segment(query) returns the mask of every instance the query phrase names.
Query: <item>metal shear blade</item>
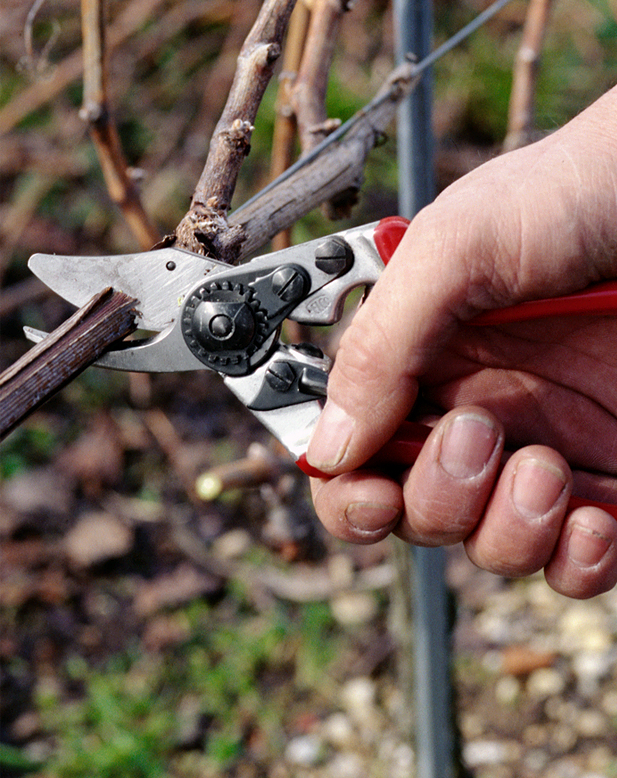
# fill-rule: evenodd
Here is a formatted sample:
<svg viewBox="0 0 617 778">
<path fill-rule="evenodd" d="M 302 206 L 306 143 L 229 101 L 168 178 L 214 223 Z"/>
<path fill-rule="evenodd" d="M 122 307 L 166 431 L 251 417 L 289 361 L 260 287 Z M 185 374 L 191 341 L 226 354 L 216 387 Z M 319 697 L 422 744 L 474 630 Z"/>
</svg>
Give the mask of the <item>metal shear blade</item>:
<svg viewBox="0 0 617 778">
<path fill-rule="evenodd" d="M 214 271 L 229 270 L 229 265 L 178 249 L 168 248 L 147 252 L 115 256 L 89 257 L 36 254 L 28 261 L 29 268 L 50 288 L 71 303 L 79 307 L 83 305 L 102 289 L 111 286 L 138 300 L 139 315 L 137 321 L 139 327 L 148 330 L 164 330 L 178 316 L 186 291 L 206 275 Z"/>
</svg>

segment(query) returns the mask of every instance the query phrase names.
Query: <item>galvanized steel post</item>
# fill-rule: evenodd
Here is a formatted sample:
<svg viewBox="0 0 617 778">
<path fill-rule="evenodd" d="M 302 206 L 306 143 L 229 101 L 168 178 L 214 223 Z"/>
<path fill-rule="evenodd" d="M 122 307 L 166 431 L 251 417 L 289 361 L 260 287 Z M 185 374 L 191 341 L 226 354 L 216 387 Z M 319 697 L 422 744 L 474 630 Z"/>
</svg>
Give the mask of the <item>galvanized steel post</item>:
<svg viewBox="0 0 617 778">
<path fill-rule="evenodd" d="M 444 549 L 416 548 L 411 550 L 413 576 L 412 591 L 415 641 L 414 647 L 417 778 L 450 778 L 455 775 L 454 739 L 450 665 L 450 638 L 448 624 L 448 598 L 445 580 L 445 553 Z M 424 73 L 416 89 L 400 107 L 398 115 L 397 138 L 399 176 L 399 214 L 410 219 L 434 198 L 434 144 L 432 128 L 432 75 L 430 70 Z M 399 61 L 411 54 L 421 61 L 431 52 L 433 19 L 432 0 L 394 0 L 397 55 Z"/>
</svg>

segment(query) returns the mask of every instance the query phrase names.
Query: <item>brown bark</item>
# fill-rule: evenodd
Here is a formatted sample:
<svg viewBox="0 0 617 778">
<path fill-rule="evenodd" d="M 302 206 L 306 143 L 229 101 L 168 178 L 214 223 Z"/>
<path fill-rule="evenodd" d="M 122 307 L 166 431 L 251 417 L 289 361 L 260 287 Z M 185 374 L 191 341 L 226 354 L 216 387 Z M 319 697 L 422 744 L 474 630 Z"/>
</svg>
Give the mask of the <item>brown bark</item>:
<svg viewBox="0 0 617 778">
<path fill-rule="evenodd" d="M 367 155 L 381 139 L 395 118 L 397 107 L 401 100 L 411 92 L 417 82 L 416 67 L 413 63 L 405 63 L 391 72 L 384 85 L 372 102 L 355 115 L 350 122 L 351 126 L 343 137 L 335 140 L 321 153 L 283 181 L 254 199 L 244 207 L 237 209 L 229 218 L 230 227 L 241 229 L 246 236 L 241 249 L 241 257 L 250 255 L 279 232 L 285 229 L 314 208 L 348 189 L 359 188 Z"/>
<path fill-rule="evenodd" d="M 343 0 L 314 0 L 312 6 L 310 24 L 300 68 L 291 89 L 291 101 L 296 116 L 301 147 L 303 152 L 309 151 L 314 147 L 340 124 L 340 120 L 328 118 L 325 103 L 328 79 L 338 35 L 341 18 L 347 9 L 347 3 Z"/>
<path fill-rule="evenodd" d="M 174 236 L 165 243 L 232 263 L 237 261 L 244 235 L 240 229 L 228 227 L 226 219 L 240 167 L 250 149 L 250 141 L 258 108 L 282 48 L 282 41 L 296 0 L 265 0 L 256 21 L 241 50 L 234 79 L 227 102 L 213 135 L 207 159 L 193 196 L 190 210 L 179 224 Z"/>
<path fill-rule="evenodd" d="M 270 179 L 274 180 L 290 166 L 294 159 L 296 132 L 296 121 L 291 96 L 291 91 L 301 62 L 310 16 L 305 0 L 301 0 L 296 6 L 291 16 L 278 88 L 270 170 Z M 291 227 L 274 236 L 272 245 L 274 250 L 280 250 L 291 245 Z"/>
<path fill-rule="evenodd" d="M 293 465 L 289 458 L 282 459 L 273 455 L 270 451 L 259 445 L 253 445 L 245 458 L 220 465 L 200 475 L 197 479 L 195 486 L 196 493 L 200 500 L 207 502 L 215 500 L 225 492 L 234 489 L 242 489 L 253 488 L 267 482 L 277 481 L 283 473 L 288 471 Z"/>
</svg>

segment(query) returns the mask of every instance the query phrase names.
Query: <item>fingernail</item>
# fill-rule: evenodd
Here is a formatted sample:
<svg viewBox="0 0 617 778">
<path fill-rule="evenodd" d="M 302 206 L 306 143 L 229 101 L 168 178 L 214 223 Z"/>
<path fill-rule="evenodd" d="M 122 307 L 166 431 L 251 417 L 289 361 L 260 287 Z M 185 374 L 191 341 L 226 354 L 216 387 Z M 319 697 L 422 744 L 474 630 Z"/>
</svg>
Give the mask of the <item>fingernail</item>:
<svg viewBox="0 0 617 778">
<path fill-rule="evenodd" d="M 558 468 L 535 459 L 527 459 L 520 462 L 515 471 L 512 489 L 512 498 L 515 508 L 522 517 L 528 519 L 538 519 L 548 513 L 563 492 L 566 485 L 566 478 L 563 472 Z"/>
<path fill-rule="evenodd" d="M 350 441 L 354 425 L 354 421 L 342 408 L 332 401 L 328 400 L 319 419 L 308 447 L 307 454 L 307 459 L 310 465 L 319 469 L 329 469 L 334 467 L 342 461 Z"/>
<path fill-rule="evenodd" d="M 568 556 L 574 563 L 581 567 L 593 567 L 600 563 L 611 545 L 611 541 L 599 533 L 588 528 L 579 525 L 575 525 L 568 540 L 568 546 L 567 550 Z"/>
<path fill-rule="evenodd" d="M 443 433 L 439 455 L 439 460 L 444 470 L 453 477 L 464 479 L 468 479 L 480 474 L 486 466 L 497 444 L 498 438 L 498 432 L 494 425 L 487 418 L 474 414 L 466 414 L 457 416 L 451 420 Z"/>
<path fill-rule="evenodd" d="M 398 509 L 392 506 L 377 503 L 367 502 L 350 503 L 345 512 L 345 517 L 350 526 L 363 532 L 374 532 L 385 528 L 394 523 L 400 513 Z"/>
</svg>

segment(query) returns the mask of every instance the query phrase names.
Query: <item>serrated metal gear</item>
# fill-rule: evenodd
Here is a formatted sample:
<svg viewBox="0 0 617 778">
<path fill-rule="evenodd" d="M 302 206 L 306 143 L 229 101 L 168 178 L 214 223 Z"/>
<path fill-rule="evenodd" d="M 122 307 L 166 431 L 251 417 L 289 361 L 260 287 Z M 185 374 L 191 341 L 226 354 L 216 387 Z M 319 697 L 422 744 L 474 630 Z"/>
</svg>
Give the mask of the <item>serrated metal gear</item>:
<svg viewBox="0 0 617 778">
<path fill-rule="evenodd" d="M 228 281 L 211 281 L 194 289 L 185 300 L 181 323 L 182 334 L 189 349 L 201 361 L 216 371 L 232 375 L 242 375 L 250 371 L 253 364 L 253 357 L 261 354 L 262 349 L 273 333 L 268 325 L 268 317 L 253 289 L 245 284 Z"/>
</svg>

